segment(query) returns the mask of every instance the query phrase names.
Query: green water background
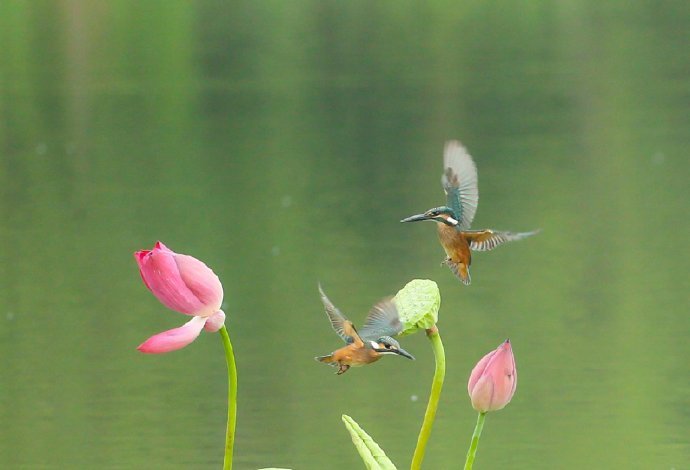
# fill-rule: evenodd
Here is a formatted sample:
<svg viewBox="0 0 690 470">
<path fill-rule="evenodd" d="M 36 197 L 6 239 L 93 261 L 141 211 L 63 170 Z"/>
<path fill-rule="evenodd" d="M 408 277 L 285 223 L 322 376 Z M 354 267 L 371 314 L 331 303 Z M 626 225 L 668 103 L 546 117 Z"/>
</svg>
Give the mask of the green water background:
<svg viewBox="0 0 690 470">
<path fill-rule="evenodd" d="M 0 2 L 0 468 L 219 468 L 224 437 L 226 380 L 220 337 L 205 333 L 186 350 L 149 357 L 134 350 L 148 335 L 183 324 L 185 318 L 162 307 L 142 285 L 132 254 L 160 239 L 175 250 L 206 260 L 225 283 L 227 323 L 236 351 L 240 382 L 236 467 L 359 468 L 361 463 L 339 419 L 343 412 L 356 419 L 403 469 L 409 465 L 433 373 L 432 353 L 423 334 L 401 340 L 416 362 L 391 357 L 340 377 L 312 358 L 340 346 L 321 309 L 316 286 L 320 280 L 336 305 L 358 324 L 375 300 L 394 293 L 412 278 L 434 278 L 443 292 L 439 326 L 449 355 L 446 385 L 425 463 L 428 469 L 460 468 L 476 420 L 465 390 L 468 376 L 477 359 L 510 336 L 520 373 L 517 393 L 507 409 L 488 416 L 475 468 L 602 468 L 690 469 L 690 284 L 688 280 L 690 97 L 690 4 L 686 1 L 379 2 L 361 1 L 5 1 Z M 461 138 L 478 162 L 481 201 L 473 227 L 518 230 L 543 229 L 539 236 L 474 257 L 472 286 L 463 287 L 444 266 L 432 224 L 400 225 L 398 219 L 440 204 L 441 149 L 446 138 Z"/>
</svg>

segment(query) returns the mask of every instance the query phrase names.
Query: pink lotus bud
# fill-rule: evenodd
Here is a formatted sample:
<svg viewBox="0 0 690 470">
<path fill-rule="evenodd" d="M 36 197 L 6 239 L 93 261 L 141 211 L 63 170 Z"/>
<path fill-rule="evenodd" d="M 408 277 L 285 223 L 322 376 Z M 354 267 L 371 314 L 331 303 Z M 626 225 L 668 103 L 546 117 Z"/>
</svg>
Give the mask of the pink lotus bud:
<svg viewBox="0 0 690 470">
<path fill-rule="evenodd" d="M 145 284 L 151 291 L 166 307 L 184 314 L 204 317 L 208 317 L 219 311 L 223 297 L 223 289 L 220 281 L 213 271 L 202 262 L 190 256 L 175 253 L 167 248 L 164 244 L 158 241 L 152 250 L 143 250 L 135 253 L 141 276 Z"/>
<path fill-rule="evenodd" d="M 143 353 L 164 353 L 180 349 L 195 340 L 203 329 L 214 333 L 224 325 L 225 315 L 220 308 L 223 298 L 223 288 L 216 274 L 202 262 L 190 256 L 175 253 L 158 241 L 152 250 L 143 250 L 135 253 L 141 276 L 147 287 L 166 307 L 194 317 L 182 326 L 152 336 L 137 348 Z"/>
<path fill-rule="evenodd" d="M 495 350 L 484 356 L 477 364 L 472 371 L 468 383 L 468 390 L 473 408 L 482 413 L 501 409 L 509 403 L 515 393 L 517 381 L 517 373 L 510 341 L 506 340 Z"/>
</svg>

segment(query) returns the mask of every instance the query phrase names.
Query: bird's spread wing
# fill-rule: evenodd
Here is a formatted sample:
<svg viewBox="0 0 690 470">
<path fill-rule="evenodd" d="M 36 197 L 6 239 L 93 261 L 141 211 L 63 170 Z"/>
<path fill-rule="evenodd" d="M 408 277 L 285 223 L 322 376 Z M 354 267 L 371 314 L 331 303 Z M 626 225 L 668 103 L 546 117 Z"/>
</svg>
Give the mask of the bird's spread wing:
<svg viewBox="0 0 690 470">
<path fill-rule="evenodd" d="M 402 325 L 399 318 L 397 307 L 391 298 L 387 298 L 374 305 L 366 317 L 364 324 L 360 330 L 360 336 L 365 340 L 376 340 L 383 336 L 394 336 L 402 331 Z"/>
<path fill-rule="evenodd" d="M 538 233 L 538 230 L 527 232 L 521 232 L 517 233 L 488 230 L 476 231 L 464 231 L 463 233 L 470 245 L 470 248 L 475 251 L 489 251 L 507 242 L 519 240 Z"/>
<path fill-rule="evenodd" d="M 444 171 L 442 177 L 442 184 L 447 197 L 447 206 L 453 209 L 456 218 L 459 222 L 457 226 L 457 230 L 468 230 L 476 212 L 479 198 L 476 167 L 471 157 L 463 145 L 457 141 L 449 141 L 445 143 L 444 154 Z"/>
<path fill-rule="evenodd" d="M 352 339 L 347 343 L 353 343 L 357 347 L 363 347 L 364 345 L 363 341 L 355 328 L 353 323 L 347 319 L 343 325 L 343 330 L 345 334 Z"/>
<path fill-rule="evenodd" d="M 332 326 L 336 333 L 348 344 L 354 342 L 357 334 L 352 324 L 331 302 L 326 295 L 319 284 L 319 290 L 321 299 Z"/>
</svg>

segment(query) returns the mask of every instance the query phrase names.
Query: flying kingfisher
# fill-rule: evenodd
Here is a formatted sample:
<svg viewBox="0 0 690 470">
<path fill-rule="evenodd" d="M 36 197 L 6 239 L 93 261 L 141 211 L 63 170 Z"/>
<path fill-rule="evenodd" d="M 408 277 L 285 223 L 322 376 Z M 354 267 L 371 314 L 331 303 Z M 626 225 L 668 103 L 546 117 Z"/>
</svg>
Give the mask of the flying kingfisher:
<svg viewBox="0 0 690 470">
<path fill-rule="evenodd" d="M 319 285 L 320 295 L 333 330 L 348 344 L 328 355 L 316 357 L 316 360 L 333 366 L 338 367 L 337 376 L 343 374 L 351 367 L 367 365 L 376 361 L 386 354 L 396 354 L 414 360 L 413 356 L 400 347 L 399 343 L 391 337 L 401 332 L 402 328 L 397 309 L 391 297 L 384 299 L 374 305 L 368 314 L 359 334 L 351 322 L 332 304 Z"/>
<path fill-rule="evenodd" d="M 489 251 L 504 243 L 522 239 L 538 232 L 538 231 L 516 233 L 490 230 L 469 230 L 477 208 L 479 198 L 476 167 L 471 157 L 463 145 L 457 141 L 447 141 L 444 150 L 444 171 L 442 177 L 442 183 L 447 199 L 447 205 L 430 209 L 424 213 L 405 218 L 400 222 L 412 222 L 428 220 L 436 221 L 440 242 L 448 257 L 443 261 L 465 285 L 469 285 L 471 281 L 469 269 L 471 262 L 471 251 Z"/>
</svg>

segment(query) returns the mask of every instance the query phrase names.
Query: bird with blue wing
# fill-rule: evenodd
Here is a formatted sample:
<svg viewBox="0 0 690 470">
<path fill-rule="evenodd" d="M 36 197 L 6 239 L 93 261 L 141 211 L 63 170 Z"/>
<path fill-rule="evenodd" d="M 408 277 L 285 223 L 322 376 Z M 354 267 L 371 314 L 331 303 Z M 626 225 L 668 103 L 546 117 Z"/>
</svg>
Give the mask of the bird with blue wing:
<svg viewBox="0 0 690 470">
<path fill-rule="evenodd" d="M 397 308 L 391 297 L 384 299 L 375 304 L 369 312 L 361 329 L 357 331 L 352 322 L 347 319 L 332 303 L 319 284 L 319 290 L 322 302 L 332 327 L 346 344 L 328 355 L 316 357 L 317 361 L 338 367 L 337 375 L 343 374 L 351 367 L 363 366 L 375 362 L 385 355 L 397 355 L 411 359 L 415 358 L 401 347 L 393 337 L 401 332 L 403 328 L 399 317 Z"/>
<path fill-rule="evenodd" d="M 495 231 L 490 229 L 480 230 L 470 230 L 470 226 L 475 215 L 479 199 L 477 171 L 474 161 L 463 145 L 458 141 L 447 141 L 444 150 L 444 171 L 442 175 L 442 185 L 447 198 L 446 205 L 430 209 L 425 212 L 402 219 L 401 222 L 436 221 L 439 239 L 447 257 L 443 262 L 465 285 L 469 285 L 471 281 L 469 270 L 472 258 L 472 251 L 489 251 L 507 242 L 520 240 L 535 234 L 539 231 L 517 232 Z"/>
</svg>

